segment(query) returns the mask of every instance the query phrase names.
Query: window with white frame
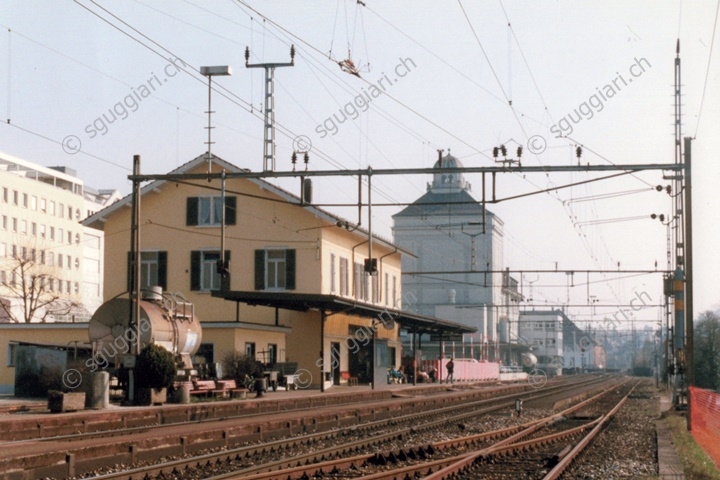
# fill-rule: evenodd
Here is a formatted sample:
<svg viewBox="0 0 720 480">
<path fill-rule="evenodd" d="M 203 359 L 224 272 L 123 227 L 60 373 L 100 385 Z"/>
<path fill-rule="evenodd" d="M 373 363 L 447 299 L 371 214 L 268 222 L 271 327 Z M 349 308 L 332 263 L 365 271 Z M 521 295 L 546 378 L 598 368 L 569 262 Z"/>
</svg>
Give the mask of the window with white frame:
<svg viewBox="0 0 720 480">
<path fill-rule="evenodd" d="M 347 296 L 349 295 L 349 262 L 347 258 L 341 257 L 339 261 L 339 283 L 340 295 Z"/>
<path fill-rule="evenodd" d="M 278 248 L 263 249 L 255 250 L 255 290 L 295 290 L 295 270 L 296 250 L 292 249 Z"/>
<path fill-rule="evenodd" d="M 281 250 L 266 250 L 266 288 L 271 289 L 284 289 L 286 282 L 286 266 L 285 249 Z"/>
<path fill-rule="evenodd" d="M 392 295 L 392 304 L 393 308 L 400 308 L 400 307 L 397 303 L 397 278 L 394 274 L 393 276 Z"/>
<path fill-rule="evenodd" d="M 191 251 L 191 290 L 202 291 L 221 290 L 222 277 L 218 270 L 218 262 L 220 259 L 220 252 L 216 250 L 209 250 L 205 251 Z M 230 256 L 230 252 L 225 250 L 225 261 L 229 262 Z"/>
<path fill-rule="evenodd" d="M 330 292 L 335 294 L 336 288 L 336 257 L 334 253 L 330 253 Z"/>
<path fill-rule="evenodd" d="M 203 196 L 201 197 L 188 197 L 186 208 L 186 224 L 189 226 L 220 226 L 222 221 L 223 202 L 221 196 Z M 234 196 L 225 196 L 225 221 L 226 225 L 235 225 L 236 219 L 236 210 L 237 198 Z"/>
<path fill-rule="evenodd" d="M 384 276 L 384 301 L 385 305 L 388 305 L 390 296 L 389 295 L 390 288 L 389 281 L 389 273 L 385 273 Z"/>
<path fill-rule="evenodd" d="M 153 286 L 161 286 L 163 290 L 167 289 L 167 251 L 145 251 L 141 253 L 140 287 L 144 289 Z M 128 251 L 128 266 L 127 270 L 128 274 L 128 289 L 132 289 L 132 276 L 133 272 L 131 259 L 131 255 Z M 92 271 L 96 271 L 94 268 Z"/>
<path fill-rule="evenodd" d="M 9 342 L 8 344 L 7 355 L 7 361 L 6 365 L 10 367 L 14 367 L 16 363 L 17 348 L 18 344 L 15 342 Z"/>
<path fill-rule="evenodd" d="M 355 263 L 353 272 L 354 274 L 354 295 L 356 299 L 361 300 L 368 300 L 368 281 L 367 276 L 365 273 L 363 264 L 359 263 Z"/>
</svg>

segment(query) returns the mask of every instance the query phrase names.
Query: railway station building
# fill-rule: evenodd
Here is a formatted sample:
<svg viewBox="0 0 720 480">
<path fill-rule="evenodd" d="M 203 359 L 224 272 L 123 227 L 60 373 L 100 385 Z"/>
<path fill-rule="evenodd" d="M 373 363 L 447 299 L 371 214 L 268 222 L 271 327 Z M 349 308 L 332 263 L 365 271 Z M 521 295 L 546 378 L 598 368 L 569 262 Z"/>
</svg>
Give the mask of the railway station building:
<svg viewBox="0 0 720 480">
<path fill-rule="evenodd" d="M 156 180 L 141 187 L 140 245 L 141 287 L 158 286 L 191 302 L 203 326 L 203 338 L 196 359 L 215 364 L 232 351 L 245 353 L 264 363 L 295 362 L 309 374 L 312 387 L 325 389 L 351 378 L 363 383 L 384 383 L 387 368 L 401 364 L 400 327 L 436 334 L 462 334 L 476 329 L 403 310 L 402 257 L 415 255 L 379 236 L 372 236 L 373 274 L 367 272 L 369 233 L 314 205 L 308 193 L 302 198 L 259 178 L 227 178 L 224 206 L 222 201 L 220 180 Z M 105 232 L 105 300 L 128 291 L 130 266 L 131 195 L 87 218 L 82 224 Z M 174 175 L 246 171 L 218 157 L 204 154 L 169 173 Z M 221 212 L 225 208 L 225 251 L 221 253 Z M 217 264 L 222 257 L 227 263 L 227 278 L 218 273 Z"/>
</svg>

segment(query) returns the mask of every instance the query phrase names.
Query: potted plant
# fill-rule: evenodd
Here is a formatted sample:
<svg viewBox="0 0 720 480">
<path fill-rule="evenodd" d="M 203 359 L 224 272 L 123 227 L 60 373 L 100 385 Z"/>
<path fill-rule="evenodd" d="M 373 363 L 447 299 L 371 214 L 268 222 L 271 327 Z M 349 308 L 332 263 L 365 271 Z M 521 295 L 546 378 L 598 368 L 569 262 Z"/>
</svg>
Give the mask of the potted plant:
<svg viewBox="0 0 720 480">
<path fill-rule="evenodd" d="M 135 369 L 136 393 L 135 403 L 142 405 L 152 405 L 165 403 L 167 400 L 167 388 L 172 385 L 177 373 L 177 368 L 173 355 L 163 347 L 155 344 L 148 344 L 141 352 L 137 359 Z"/>
</svg>

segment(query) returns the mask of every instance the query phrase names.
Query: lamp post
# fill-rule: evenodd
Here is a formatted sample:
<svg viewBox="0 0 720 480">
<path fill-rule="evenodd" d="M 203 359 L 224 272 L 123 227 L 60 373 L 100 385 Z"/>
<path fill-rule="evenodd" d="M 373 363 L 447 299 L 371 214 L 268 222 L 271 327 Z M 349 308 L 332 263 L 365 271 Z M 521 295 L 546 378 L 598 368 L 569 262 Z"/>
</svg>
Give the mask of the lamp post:
<svg viewBox="0 0 720 480">
<path fill-rule="evenodd" d="M 213 128 L 211 123 L 212 109 L 211 99 L 212 97 L 212 76 L 228 76 L 232 75 L 232 68 L 229 66 L 202 66 L 200 69 L 200 73 L 208 78 L 208 109 L 206 113 L 208 114 L 208 127 L 207 125 L 208 134 L 207 147 L 208 173 L 211 173 L 211 146 L 213 143 L 211 139 L 211 133 Z"/>
</svg>

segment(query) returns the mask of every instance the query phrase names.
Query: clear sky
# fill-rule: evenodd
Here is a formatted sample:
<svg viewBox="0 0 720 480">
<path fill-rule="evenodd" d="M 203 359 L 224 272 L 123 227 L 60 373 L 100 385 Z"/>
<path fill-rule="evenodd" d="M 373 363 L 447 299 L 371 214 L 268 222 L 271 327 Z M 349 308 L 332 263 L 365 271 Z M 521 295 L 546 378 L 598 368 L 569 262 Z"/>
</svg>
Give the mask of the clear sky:
<svg viewBox="0 0 720 480">
<path fill-rule="evenodd" d="M 0 5 L 0 117 L 0 150 L 43 165 L 70 165 L 89 186 L 129 191 L 128 175 L 134 153 L 143 156 L 143 173 L 165 173 L 206 151 L 207 82 L 195 70 L 204 65 L 231 65 L 233 75 L 215 78 L 213 153 L 250 170 L 262 170 L 263 70 L 245 68 L 244 47 L 251 46 L 251 62 L 288 62 L 290 43 L 296 45 L 295 67 L 276 69 L 277 170 L 289 170 L 292 150 L 300 143 L 311 142 L 310 169 L 431 167 L 439 149 L 449 150 L 467 166 L 492 165 L 491 148 L 505 143 L 513 155 L 518 144 L 524 146 L 523 165 L 575 165 L 574 146 L 583 145 L 583 164 L 673 163 L 673 85 L 676 41 L 681 40 L 683 99 L 683 136 L 692 136 L 694 166 L 695 312 L 720 307 L 717 197 L 720 106 L 718 43 L 710 56 L 718 2 L 636 1 L 574 2 L 446 1 L 300 1 L 4 0 Z M 651 188 L 669 183 L 660 172 L 645 172 L 489 205 L 505 222 L 504 265 L 512 269 L 642 269 L 667 268 L 667 228 L 650 214 L 672 215 L 670 197 Z M 658 303 L 662 300 L 661 275 L 606 274 L 590 276 L 559 274 L 522 274 L 523 293 L 539 306 L 567 304 L 577 319 L 599 322 L 639 295 Z M 424 193 L 429 176 L 374 177 L 373 201 L 391 205 L 373 208 L 373 226 L 380 235 L 391 237 L 392 215 Z M 497 177 L 497 199 L 603 176 L 578 172 L 558 174 L 504 174 Z M 315 179 L 315 200 L 324 203 L 356 203 L 356 179 Z M 645 308 L 633 318 L 653 323 L 659 319 L 657 309 Z M 480 175 L 467 175 L 477 199 L 482 195 Z M 361 78 L 342 71 L 338 63 L 350 58 Z M 327 207 L 356 222 L 356 208 Z M 298 179 L 278 183 L 297 193 Z M 596 299 L 595 308 L 587 308 L 588 298 Z"/>
</svg>

